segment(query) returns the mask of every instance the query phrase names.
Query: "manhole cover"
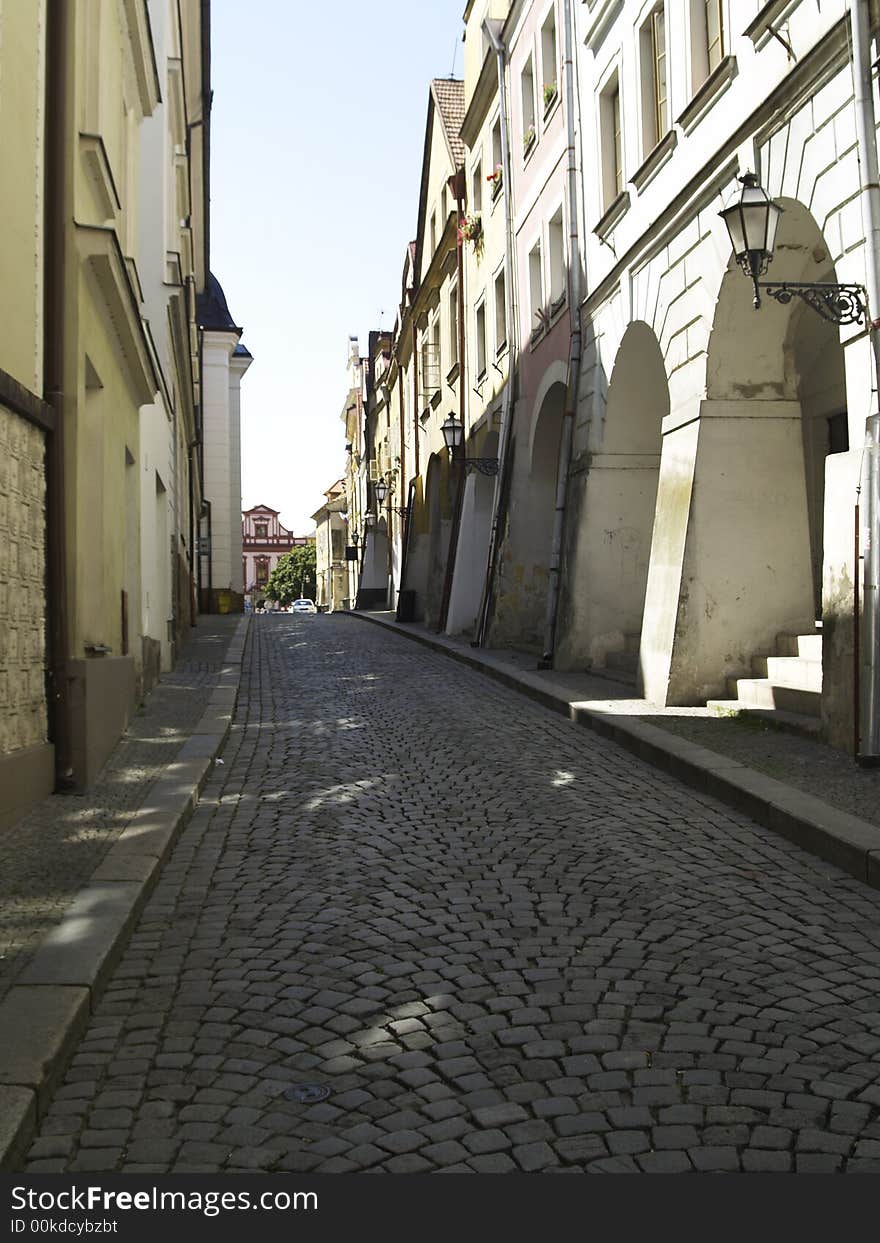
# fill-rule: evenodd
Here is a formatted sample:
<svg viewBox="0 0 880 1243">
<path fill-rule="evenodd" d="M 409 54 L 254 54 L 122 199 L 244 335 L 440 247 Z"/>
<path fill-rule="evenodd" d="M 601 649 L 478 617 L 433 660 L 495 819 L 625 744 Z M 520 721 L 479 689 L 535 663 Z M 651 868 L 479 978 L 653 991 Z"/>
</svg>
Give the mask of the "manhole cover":
<svg viewBox="0 0 880 1243">
<path fill-rule="evenodd" d="M 300 1084 L 292 1087 L 284 1092 L 285 1098 L 303 1103 L 315 1103 L 325 1100 L 330 1094 L 330 1088 L 321 1084 Z"/>
</svg>

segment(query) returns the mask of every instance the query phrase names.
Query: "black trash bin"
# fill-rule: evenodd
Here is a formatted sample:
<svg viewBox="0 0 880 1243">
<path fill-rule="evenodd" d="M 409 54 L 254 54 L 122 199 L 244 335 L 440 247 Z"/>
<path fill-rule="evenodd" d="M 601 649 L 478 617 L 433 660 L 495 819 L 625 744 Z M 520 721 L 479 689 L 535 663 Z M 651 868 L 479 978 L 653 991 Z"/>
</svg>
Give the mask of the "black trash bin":
<svg viewBox="0 0 880 1243">
<path fill-rule="evenodd" d="M 415 621 L 415 613 L 416 593 L 414 589 L 403 589 L 399 592 L 396 616 L 396 621 L 404 623 Z"/>
</svg>

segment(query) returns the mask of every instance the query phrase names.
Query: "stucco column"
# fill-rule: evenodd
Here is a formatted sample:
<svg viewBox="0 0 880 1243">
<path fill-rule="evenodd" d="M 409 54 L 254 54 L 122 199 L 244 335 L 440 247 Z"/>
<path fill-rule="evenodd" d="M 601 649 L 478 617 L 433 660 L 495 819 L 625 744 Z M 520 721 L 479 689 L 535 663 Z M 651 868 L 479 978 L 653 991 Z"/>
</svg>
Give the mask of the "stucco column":
<svg viewBox="0 0 880 1243">
<path fill-rule="evenodd" d="M 654 702 L 692 705 L 724 692 L 725 677 L 746 671 L 752 654 L 772 652 L 777 633 L 800 633 L 813 628 L 814 616 L 807 502 L 800 406 L 796 401 L 701 401 L 698 418 L 684 423 L 680 413 L 666 420 L 640 655 L 644 692 Z"/>
<path fill-rule="evenodd" d="M 619 453 L 593 453 L 584 469 L 571 475 L 569 504 L 569 533 L 557 652 L 557 668 L 604 666 L 607 652 L 623 650 L 627 636 L 638 636 L 641 631 L 660 463 L 659 454 Z"/>
</svg>

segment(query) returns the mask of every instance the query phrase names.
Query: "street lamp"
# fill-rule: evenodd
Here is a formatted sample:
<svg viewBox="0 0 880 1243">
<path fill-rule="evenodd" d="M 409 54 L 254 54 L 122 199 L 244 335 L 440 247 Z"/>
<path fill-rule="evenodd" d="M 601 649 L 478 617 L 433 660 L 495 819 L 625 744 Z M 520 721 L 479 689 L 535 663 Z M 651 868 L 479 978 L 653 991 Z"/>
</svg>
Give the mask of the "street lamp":
<svg viewBox="0 0 880 1243">
<path fill-rule="evenodd" d="M 406 507 L 397 506 L 391 505 L 391 485 L 389 485 L 387 477 L 382 476 L 374 483 L 374 491 L 378 508 L 382 508 L 387 497 L 388 503 L 387 509 L 396 513 L 402 517 L 407 513 Z"/>
<path fill-rule="evenodd" d="M 860 323 L 867 313 L 865 291 L 861 286 L 852 284 L 760 281 L 759 277 L 765 274 L 773 257 L 777 228 L 783 208 L 769 197 L 754 173 L 748 172 L 738 179 L 743 188 L 738 200 L 719 213 L 726 225 L 735 256 L 745 275 L 751 279 L 754 291 L 753 304 L 756 311 L 760 306 L 760 290 L 781 304 L 786 305 L 798 296 L 827 321 L 837 324 Z"/>
<path fill-rule="evenodd" d="M 497 458 L 471 458 L 466 456 L 463 451 L 464 423 L 451 411 L 441 426 L 441 430 L 446 448 L 452 461 L 457 464 L 463 464 L 465 471 L 475 470 L 486 476 L 493 476 L 498 474 L 499 468 L 499 462 Z"/>
</svg>

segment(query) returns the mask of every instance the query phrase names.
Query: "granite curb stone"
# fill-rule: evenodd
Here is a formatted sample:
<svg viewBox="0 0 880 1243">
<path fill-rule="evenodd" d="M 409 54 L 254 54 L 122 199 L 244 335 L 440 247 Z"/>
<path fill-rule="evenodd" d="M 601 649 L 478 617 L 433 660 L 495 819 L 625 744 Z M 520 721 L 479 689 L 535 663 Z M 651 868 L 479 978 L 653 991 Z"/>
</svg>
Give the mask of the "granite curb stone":
<svg viewBox="0 0 880 1243">
<path fill-rule="evenodd" d="M 177 756 L 152 786 L 144 803 L 107 853 L 88 884 L 79 891 L 57 927 L 43 940 L 0 1005 L 0 1170 L 11 1170 L 31 1142 L 46 1104 L 64 1072 L 113 967 L 121 957 L 135 923 L 174 844 L 192 814 L 214 761 L 225 744 L 235 709 L 250 618 L 244 616 L 226 651 L 223 668 L 203 714 Z"/>
</svg>

